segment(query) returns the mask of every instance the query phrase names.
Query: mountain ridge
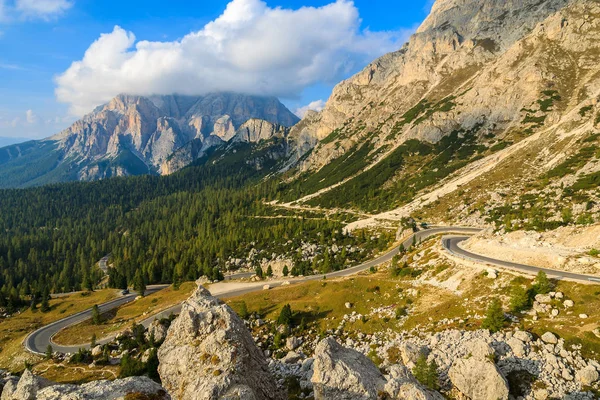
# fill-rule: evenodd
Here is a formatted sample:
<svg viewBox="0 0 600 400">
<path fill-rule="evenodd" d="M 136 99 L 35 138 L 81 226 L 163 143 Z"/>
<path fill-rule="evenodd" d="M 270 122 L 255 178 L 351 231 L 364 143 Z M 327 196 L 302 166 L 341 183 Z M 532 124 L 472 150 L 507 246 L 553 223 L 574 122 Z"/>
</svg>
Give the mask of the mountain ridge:
<svg viewBox="0 0 600 400">
<path fill-rule="evenodd" d="M 54 160 L 38 171 L 33 168 L 28 169 L 19 147 L 0 149 L 0 161 L 0 172 L 4 172 L 5 179 L 0 181 L 0 186 L 25 186 L 72 180 L 92 180 L 110 177 L 153 173 L 171 173 L 184 167 L 203 155 L 210 148 L 232 140 L 243 125 L 250 120 L 264 121 L 256 138 L 248 132 L 260 126 L 256 124 L 245 126 L 246 140 L 250 142 L 270 139 L 270 134 L 284 136 L 287 128 L 295 124 L 299 119 L 275 98 L 229 93 L 214 93 L 201 96 L 139 96 L 120 94 L 59 133 L 28 147 L 31 152 L 37 147 L 31 158 L 46 158 Z M 21 174 L 11 184 L 10 174 L 15 174 L 15 167 Z M 50 147 L 54 156 L 45 153 Z"/>
</svg>

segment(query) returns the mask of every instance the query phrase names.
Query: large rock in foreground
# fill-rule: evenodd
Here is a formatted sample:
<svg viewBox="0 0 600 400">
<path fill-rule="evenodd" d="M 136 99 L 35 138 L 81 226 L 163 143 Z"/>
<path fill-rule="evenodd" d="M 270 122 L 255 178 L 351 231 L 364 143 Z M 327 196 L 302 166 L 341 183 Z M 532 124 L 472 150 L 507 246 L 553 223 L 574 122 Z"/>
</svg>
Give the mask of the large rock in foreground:
<svg viewBox="0 0 600 400">
<path fill-rule="evenodd" d="M 13 379 L 7 381 L 2 390 L 1 400 L 34 400 L 39 398 L 38 393 L 42 389 L 54 384 L 54 383 L 44 378 L 32 374 L 30 370 L 26 369 L 17 383 L 17 381 Z"/>
<path fill-rule="evenodd" d="M 26 370 L 18 381 L 10 377 L 6 382 L 3 389 L 1 399 L 6 400 L 113 400 L 131 398 L 162 400 L 168 400 L 171 398 L 160 385 L 146 377 L 133 377 L 111 381 L 105 380 L 95 381 L 81 385 L 63 384 L 58 384 L 36 375 Z"/>
<path fill-rule="evenodd" d="M 276 384 L 276 379 L 270 374 L 265 357 L 255 344 L 251 335 L 240 318 L 229 307 L 210 295 L 206 289 L 200 287 L 183 305 L 180 315 L 172 324 L 165 340 L 158 353 L 160 363 L 159 372 L 163 384 L 174 399 L 196 400 L 205 399 L 254 399 L 258 400 L 283 399 L 284 395 Z"/>
<path fill-rule="evenodd" d="M 315 349 L 314 372 L 312 380 L 316 400 L 327 400 L 331 399 L 350 400 L 376 399 L 379 392 L 384 388 L 386 381 L 376 366 L 363 354 L 351 349 L 343 347 L 332 338 L 326 338 L 319 343 Z"/>
<path fill-rule="evenodd" d="M 472 357 L 467 359 L 459 359 L 454 362 L 448 372 L 448 375 L 452 383 L 461 393 L 474 400 L 507 400 L 509 393 L 508 383 L 494 363 L 487 359 L 483 358 Z"/>
<path fill-rule="evenodd" d="M 171 398 L 160 385 L 146 377 L 131 377 L 112 381 L 103 380 L 99 381 L 95 381 L 81 385 L 54 385 L 38 391 L 36 399 L 39 400 L 101 400 L 142 399 L 167 400 Z"/>
</svg>

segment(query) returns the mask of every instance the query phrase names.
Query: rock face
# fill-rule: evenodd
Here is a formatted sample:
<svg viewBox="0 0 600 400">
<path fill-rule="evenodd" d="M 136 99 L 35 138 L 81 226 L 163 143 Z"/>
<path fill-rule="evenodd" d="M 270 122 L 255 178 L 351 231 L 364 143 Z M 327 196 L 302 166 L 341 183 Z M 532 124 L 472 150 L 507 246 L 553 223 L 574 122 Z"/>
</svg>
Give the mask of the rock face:
<svg viewBox="0 0 600 400">
<path fill-rule="evenodd" d="M 37 158 L 43 158 L 52 153 L 58 161 L 41 176 L 35 174 L 35 180 L 45 183 L 44 176 L 56 170 L 69 172 L 58 176 L 58 180 L 90 180 L 122 175 L 133 175 L 145 173 L 171 173 L 204 155 L 209 148 L 231 140 L 243 125 L 240 137 L 243 141 L 257 142 L 276 134 L 285 135 L 287 128 L 298 122 L 298 118 L 275 98 L 252 96 L 228 93 L 216 93 L 203 96 L 181 96 L 177 95 L 148 97 L 124 95 L 117 96 L 107 104 L 98 108 L 62 132 L 44 141 L 38 142 L 45 150 L 37 149 L 40 153 Z M 14 163 L 19 163 L 24 152 L 15 147 L 2 149 L 1 153 L 8 156 L 7 169 Z M 27 181 L 17 181 L 14 186 L 23 186 L 31 183 Z"/>
<path fill-rule="evenodd" d="M 289 132 L 289 128 L 282 125 L 272 123 L 264 120 L 256 119 L 251 119 L 242 124 L 235 134 L 233 140 L 238 142 L 255 143 L 265 140 L 269 140 L 273 138 L 283 138 L 287 136 Z"/>
<path fill-rule="evenodd" d="M 312 379 L 316 400 L 334 399 L 347 400 L 372 399 L 377 397 L 377 393 L 385 386 L 385 380 L 382 374 L 372 362 L 362 354 L 354 350 L 343 347 L 332 338 L 326 338 L 319 343 L 315 349 L 314 372 Z"/>
<path fill-rule="evenodd" d="M 382 137 L 389 135 L 398 119 L 420 101 L 424 94 L 437 92 L 441 97 L 449 95 L 447 84 L 454 84 L 456 88 L 482 71 L 481 66 L 496 60 L 509 51 L 511 46 L 528 34 L 534 27 L 557 11 L 569 4 L 570 0 L 524 0 L 514 1 L 492 0 L 439 0 L 434 3 L 431 13 L 406 45 L 399 51 L 387 54 L 373 62 L 358 74 L 336 86 L 323 111 L 308 114 L 303 121 L 294 127 L 291 135 L 299 144 L 299 151 L 310 147 L 315 138 L 321 140 L 338 128 L 348 132 L 357 132 L 359 126 L 366 124 L 365 135 L 372 129 L 382 129 Z M 408 137 L 418 137 L 437 141 L 447 132 L 462 123 L 473 124 L 487 120 L 504 123 L 519 114 L 518 109 L 505 104 L 505 100 L 520 98 L 512 90 L 499 102 L 483 104 L 482 95 L 495 97 L 503 82 L 493 83 L 475 82 L 482 85 L 476 100 L 469 95 L 467 115 L 460 116 L 458 111 L 445 118 L 422 123 L 417 126 L 402 126 Z M 333 157 L 340 156 L 334 151 L 338 146 L 332 144 L 316 149 L 305 164 L 305 168 L 319 167 Z M 357 139 L 355 135 L 348 135 L 346 142 Z M 521 91 L 521 100 L 530 95 Z M 533 81 L 528 81 L 527 88 L 532 87 Z M 344 151 L 351 147 L 345 144 Z M 452 74 L 454 81 L 449 83 Z"/>
<path fill-rule="evenodd" d="M 226 305 L 222 304 L 205 289 L 201 287 L 186 301 L 178 318 L 173 321 L 166 338 L 158 353 L 160 374 L 163 385 L 174 399 L 232 399 L 237 398 L 263 400 L 284 398 L 283 393 L 278 389 L 275 378 L 269 373 L 264 355 L 256 346 L 251 335 L 240 318 Z"/>
</svg>

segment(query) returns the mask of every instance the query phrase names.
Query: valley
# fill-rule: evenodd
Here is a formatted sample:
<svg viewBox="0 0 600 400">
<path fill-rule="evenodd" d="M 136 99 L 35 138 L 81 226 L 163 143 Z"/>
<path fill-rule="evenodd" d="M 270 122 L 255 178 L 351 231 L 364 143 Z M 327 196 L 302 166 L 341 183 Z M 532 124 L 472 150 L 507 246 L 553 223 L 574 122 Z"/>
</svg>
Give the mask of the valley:
<svg viewBox="0 0 600 400">
<path fill-rule="evenodd" d="M 275 96 L 212 89 L 198 94 L 118 94 L 52 137 L 0 147 L 0 392 L 3 399 L 87 399 L 400 400 L 498 400 L 595 399 L 600 397 L 600 114 L 600 4 L 591 0 L 436 0 L 429 15 L 403 46 L 372 61 L 361 71 L 335 85 L 327 102 L 294 114 Z M 207 27 L 209 32 L 232 15 Z M 276 7 L 273 16 L 290 11 Z"/>
</svg>

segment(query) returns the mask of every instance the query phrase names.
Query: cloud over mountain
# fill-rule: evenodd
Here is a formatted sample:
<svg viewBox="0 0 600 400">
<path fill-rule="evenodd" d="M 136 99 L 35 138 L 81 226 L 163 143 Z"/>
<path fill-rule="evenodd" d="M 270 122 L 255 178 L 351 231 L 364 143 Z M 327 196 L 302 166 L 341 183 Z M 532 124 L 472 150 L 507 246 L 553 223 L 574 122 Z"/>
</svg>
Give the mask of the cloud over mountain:
<svg viewBox="0 0 600 400">
<path fill-rule="evenodd" d="M 408 36 L 409 31 L 375 32 L 360 29 L 361 22 L 358 10 L 352 1 L 340 0 L 322 7 L 304 7 L 297 9 L 272 8 L 260 0 L 232 0 L 222 15 L 196 32 L 191 32 L 178 41 L 166 42 L 136 41 L 135 35 L 118 26 L 110 33 L 102 34 L 87 50 L 82 60 L 74 62 L 65 72 L 56 78 L 56 95 L 60 101 L 70 104 L 72 114 L 82 115 L 120 93 L 145 95 L 174 93 L 196 95 L 217 91 L 231 91 L 257 95 L 273 95 L 281 97 L 296 97 L 306 87 L 319 82 L 334 82 L 377 56 L 399 48 Z"/>
</svg>

